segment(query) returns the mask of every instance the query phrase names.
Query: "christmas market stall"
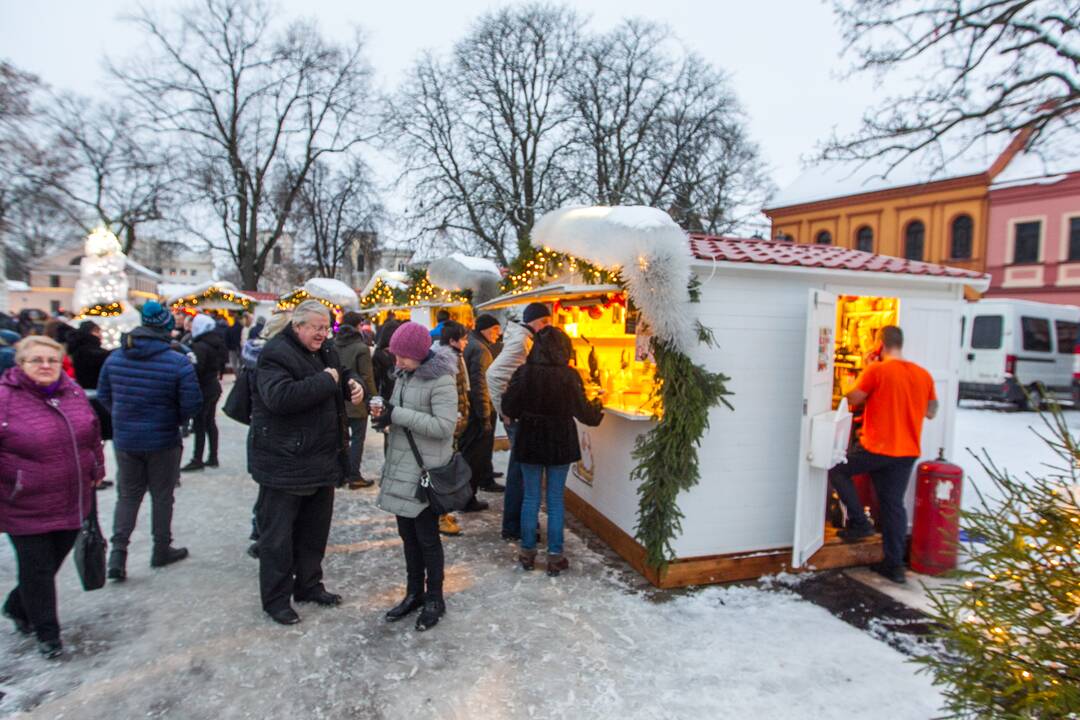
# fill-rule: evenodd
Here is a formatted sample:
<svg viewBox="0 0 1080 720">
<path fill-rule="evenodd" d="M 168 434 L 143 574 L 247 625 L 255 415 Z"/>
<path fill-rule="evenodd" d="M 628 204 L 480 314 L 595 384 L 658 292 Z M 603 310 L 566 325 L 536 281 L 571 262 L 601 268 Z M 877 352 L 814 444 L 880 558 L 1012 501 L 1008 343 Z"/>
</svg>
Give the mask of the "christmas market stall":
<svg viewBox="0 0 1080 720">
<path fill-rule="evenodd" d="M 349 310 L 356 310 L 360 308 L 360 302 L 356 292 L 346 284 L 336 279 L 316 277 L 308 280 L 301 286 L 282 296 L 278 300 L 278 310 L 291 310 L 300 303 L 307 300 L 316 300 L 332 311 L 335 326 L 340 321 L 343 314 Z"/>
<path fill-rule="evenodd" d="M 663 211 L 645 207 L 565 208 L 542 216 L 533 232 L 534 251 L 507 278 L 506 294 L 477 306 L 477 312 L 541 302 L 551 304 L 553 321 L 572 337 L 577 368 L 590 393 L 602 393 L 606 419 L 596 428 L 578 427 L 583 459 L 573 467 L 567 481 L 567 507 L 655 585 L 671 587 L 746 579 L 784 570 L 862 565 L 881 560 L 880 536 L 845 545 L 827 525 L 827 471 L 847 450 L 850 417 L 836 410 L 874 344 L 876 329 L 897 322 L 906 333 L 905 355 L 931 372 L 942 407 L 937 417 L 923 426 L 923 456 L 952 455 L 964 287 L 985 290 L 989 278 L 976 272 L 870 254 L 834 246 L 799 245 L 788 242 L 686 235 Z"/>
<path fill-rule="evenodd" d="M 411 316 L 411 310 L 404 305 L 409 285 L 409 275 L 405 272 L 379 269 L 373 275 L 367 284 L 359 293 L 361 310 L 368 314 L 375 326 L 381 326 L 391 317 L 401 321 L 408 321 Z"/>
<path fill-rule="evenodd" d="M 181 293 L 168 298 L 167 302 L 173 312 L 183 312 L 189 314 L 196 314 L 202 312 L 225 318 L 231 325 L 242 313 L 255 311 L 257 300 L 239 290 L 231 282 L 214 280 L 186 289 Z"/>
</svg>

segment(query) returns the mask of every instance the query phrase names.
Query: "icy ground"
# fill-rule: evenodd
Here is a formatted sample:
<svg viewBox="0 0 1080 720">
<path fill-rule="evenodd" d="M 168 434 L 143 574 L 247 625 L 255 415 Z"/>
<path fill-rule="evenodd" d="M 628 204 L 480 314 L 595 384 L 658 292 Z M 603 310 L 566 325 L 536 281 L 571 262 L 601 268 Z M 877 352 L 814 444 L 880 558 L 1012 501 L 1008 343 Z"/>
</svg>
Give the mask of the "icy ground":
<svg viewBox="0 0 1080 720">
<path fill-rule="evenodd" d="M 403 561 L 392 517 L 373 507 L 374 490 L 339 492 L 326 567 L 327 586 L 347 598 L 342 608 L 297 607 L 305 621 L 289 629 L 273 624 L 260 612 L 255 562 L 244 554 L 255 487 L 243 471 L 243 428 L 222 417 L 223 468 L 185 476 L 177 495 L 175 536 L 192 551 L 192 558 L 166 570 L 149 569 L 148 507 L 144 506 L 133 542 L 127 582 L 90 593 L 80 590 L 70 559 L 60 574 L 59 589 L 66 658 L 49 663 L 5 623 L 0 632 L 0 716 L 99 720 L 144 717 L 195 718 L 516 718 L 823 718 L 849 716 L 885 720 L 925 720 L 938 714 L 939 693 L 898 651 L 781 586 L 712 588 L 671 593 L 647 592 L 604 553 L 595 551 L 596 539 L 569 532 L 566 543 L 573 570 L 556 580 L 514 568 L 515 548 L 499 539 L 498 510 L 460 517 L 467 534 L 446 540 L 448 616 L 429 633 L 417 634 L 409 621 L 386 625 L 381 615 L 403 592 Z M 964 408 L 959 415 L 958 445 L 993 444 L 1013 468 L 1030 467 L 1039 443 L 1024 440 L 1033 413 L 1010 414 Z M 15 578 L 13 552 L 0 550 L 0 588 L 5 592 Z M 381 437 L 371 436 L 365 471 L 375 477 L 381 458 Z M 102 519 L 110 526 L 114 492 L 100 493 Z"/>
</svg>

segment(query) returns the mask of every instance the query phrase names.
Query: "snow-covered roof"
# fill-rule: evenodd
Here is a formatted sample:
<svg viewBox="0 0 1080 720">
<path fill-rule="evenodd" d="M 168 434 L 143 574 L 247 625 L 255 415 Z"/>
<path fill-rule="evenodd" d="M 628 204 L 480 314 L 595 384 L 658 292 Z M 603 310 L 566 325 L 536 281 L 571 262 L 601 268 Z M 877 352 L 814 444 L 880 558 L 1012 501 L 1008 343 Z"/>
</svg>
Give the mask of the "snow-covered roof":
<svg viewBox="0 0 1080 720">
<path fill-rule="evenodd" d="M 28 283 L 24 281 L 7 279 L 6 282 L 6 287 L 9 292 L 25 292 L 30 291 L 31 287 Z"/>
<path fill-rule="evenodd" d="M 1058 183 L 1067 178 L 1070 173 L 1080 172 L 1080 154 L 1074 151 L 1058 155 L 1047 155 L 1035 152 L 1019 153 L 1002 172 L 995 177 L 990 189 L 995 190 L 1034 184 L 1046 185 Z"/>
<path fill-rule="evenodd" d="M 161 294 L 166 295 L 168 304 L 171 304 L 190 296 L 201 295 L 212 289 L 231 293 L 238 298 L 245 299 L 251 302 L 256 302 L 256 299 L 238 290 L 234 284 L 228 281 L 214 280 L 195 285 L 181 285 L 179 291 L 175 293 L 167 294 L 163 291 Z"/>
<path fill-rule="evenodd" d="M 1007 146 L 1008 139 L 997 138 L 977 141 L 969 146 L 957 143 L 952 146 L 932 146 L 905 159 L 894 168 L 889 167 L 896 157 L 881 156 L 863 161 L 823 161 L 809 167 L 794 181 L 770 200 L 766 209 L 777 209 L 808 203 L 977 175 L 988 171 Z"/>
<path fill-rule="evenodd" d="M 429 281 L 436 287 L 452 291 L 470 290 L 475 293 L 486 287 L 488 298 L 497 291 L 497 286 L 503 276 L 497 265 L 489 259 L 469 256 L 459 253 L 454 253 L 448 256 L 434 260 L 429 265 L 427 271 Z"/>
<path fill-rule="evenodd" d="M 408 277 L 407 273 L 382 269 L 378 269 L 374 274 L 359 294 L 362 297 L 367 296 L 378 282 L 381 280 L 392 289 L 405 289 L 408 285 Z"/>
<path fill-rule="evenodd" d="M 508 293 L 495 298 L 487 302 L 476 305 L 475 312 L 498 309 L 535 302 L 552 302 L 556 300 L 569 300 L 590 298 L 613 294 L 622 293 L 623 289 L 619 285 L 607 284 L 598 285 L 582 284 L 554 283 L 533 288 L 520 293 Z"/>
<path fill-rule="evenodd" d="M 343 282 L 333 278 L 317 277 L 306 281 L 302 287 L 310 296 L 322 299 L 348 309 L 354 309 L 359 307 L 359 300 L 356 291 Z"/>
</svg>

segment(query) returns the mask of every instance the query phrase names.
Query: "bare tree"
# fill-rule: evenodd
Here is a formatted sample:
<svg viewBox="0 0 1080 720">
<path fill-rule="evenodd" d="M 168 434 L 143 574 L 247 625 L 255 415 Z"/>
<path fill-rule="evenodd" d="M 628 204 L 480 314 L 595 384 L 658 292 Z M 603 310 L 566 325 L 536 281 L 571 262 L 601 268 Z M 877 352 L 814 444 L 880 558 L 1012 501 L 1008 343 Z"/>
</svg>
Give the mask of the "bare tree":
<svg viewBox="0 0 1080 720">
<path fill-rule="evenodd" d="M 1048 146 L 1058 138 L 1068 139 L 1077 129 L 1080 100 L 1080 47 L 1077 43 L 1079 16 L 1075 0 L 835 0 L 835 10 L 847 44 L 846 52 L 855 57 L 853 71 L 874 73 L 880 79 L 897 72 L 910 71 L 917 81 L 913 91 L 887 97 L 865 113 L 860 131 L 850 137 L 835 137 L 823 148 L 825 157 L 867 159 L 884 155 L 894 166 L 909 156 L 931 146 L 947 148 L 937 155 L 941 164 L 962 153 L 978 140 L 990 136 L 1012 137 L 1021 132 L 1027 150 Z"/>
<path fill-rule="evenodd" d="M 564 164 L 572 141 L 568 125 L 573 115 L 563 87 L 580 54 L 580 19 L 566 7 L 532 4 L 497 11 L 483 16 L 457 45 L 447 62 L 426 55 L 419 60 L 397 98 L 392 118 L 413 190 L 413 217 L 420 223 L 419 234 L 456 233 L 479 244 L 503 264 L 527 246 L 537 214 L 558 206 L 571 193 Z"/>
<path fill-rule="evenodd" d="M 272 22 L 271 8 L 262 0 L 205 0 L 164 20 L 145 10 L 132 19 L 146 34 L 153 50 L 112 69 L 130 92 L 145 122 L 180 143 L 191 204 L 217 221 L 213 233 L 197 220 L 188 225 L 214 248 L 226 251 L 238 270 L 244 287 L 256 288 L 274 246 L 281 238 L 307 175 L 318 159 L 346 151 L 369 139 L 366 120 L 373 107 L 369 69 L 362 56 L 363 45 L 359 37 L 342 47 L 326 41 L 312 23 L 295 21 L 278 32 Z M 282 176 L 291 179 L 284 191 L 273 182 Z"/>
<path fill-rule="evenodd" d="M 297 224 L 305 241 L 305 255 L 320 276 L 334 278 L 346 269 L 351 259 L 349 255 L 355 243 L 364 245 L 367 238 L 371 237 L 382 213 L 368 169 L 359 158 L 354 158 L 349 165 L 335 172 L 324 163 L 315 163 L 301 187 L 298 202 Z M 373 248 L 361 246 L 360 251 L 370 253 Z"/>
<path fill-rule="evenodd" d="M 137 228 L 145 223 L 164 220 L 167 207 L 174 201 L 172 163 L 169 147 L 156 142 L 134 122 L 133 117 L 120 106 L 97 104 L 78 96 L 67 95 L 57 98 L 48 112 L 49 123 L 54 132 L 55 165 L 64 167 L 63 173 L 53 173 L 38 179 L 41 185 L 51 190 L 64 201 L 63 207 L 70 219 L 87 233 L 100 224 L 108 227 L 123 239 L 125 253 L 131 253 L 136 242 Z"/>
</svg>

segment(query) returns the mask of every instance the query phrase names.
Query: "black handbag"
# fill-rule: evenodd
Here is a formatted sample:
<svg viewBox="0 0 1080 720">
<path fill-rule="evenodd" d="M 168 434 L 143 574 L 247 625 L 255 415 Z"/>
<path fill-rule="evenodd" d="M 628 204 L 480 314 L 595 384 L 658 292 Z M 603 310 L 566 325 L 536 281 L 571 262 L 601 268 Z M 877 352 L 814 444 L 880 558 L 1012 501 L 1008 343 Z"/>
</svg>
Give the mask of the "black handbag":
<svg viewBox="0 0 1080 720">
<path fill-rule="evenodd" d="M 85 591 L 100 589 L 106 582 L 106 560 L 107 542 L 101 531 L 98 520 L 96 496 L 92 495 L 92 503 L 91 512 L 83 520 L 74 546 L 74 560 L 77 571 Z M 82 513 L 82 488 L 79 492 L 80 516 Z"/>
<path fill-rule="evenodd" d="M 253 371 L 246 369 L 241 369 L 236 373 L 234 386 L 227 397 L 222 409 L 225 415 L 238 422 L 246 425 L 250 425 L 252 408 L 250 375 Z"/>
<path fill-rule="evenodd" d="M 403 429 L 421 472 L 416 496 L 418 500 L 426 501 L 437 516 L 464 509 L 473 496 L 471 485 L 471 468 L 459 452 L 454 452 L 449 463 L 436 468 L 426 468 L 410 429 Z"/>
</svg>

